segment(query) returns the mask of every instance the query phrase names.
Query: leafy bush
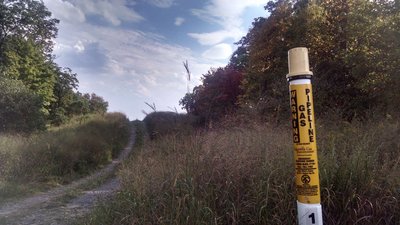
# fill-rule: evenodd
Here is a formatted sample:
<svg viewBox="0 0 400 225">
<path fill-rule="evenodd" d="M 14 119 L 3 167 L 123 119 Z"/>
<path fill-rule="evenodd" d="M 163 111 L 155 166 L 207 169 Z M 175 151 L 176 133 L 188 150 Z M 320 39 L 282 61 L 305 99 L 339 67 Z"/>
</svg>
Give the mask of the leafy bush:
<svg viewBox="0 0 400 225">
<path fill-rule="evenodd" d="M 13 80 L 1 77 L 0 78 L 0 132 L 30 132 L 36 130 L 43 130 L 45 127 L 45 114 L 41 109 L 43 104 L 41 98 L 28 89 L 21 81 Z"/>
<path fill-rule="evenodd" d="M 185 134 L 191 132 L 194 126 L 195 126 L 199 123 L 199 119 L 195 116 L 186 114 L 180 114 L 173 112 L 152 112 L 145 117 L 143 121 L 146 127 L 148 133 L 151 139 L 155 139 L 155 138 L 164 136 L 168 134 L 177 133 Z"/>
</svg>

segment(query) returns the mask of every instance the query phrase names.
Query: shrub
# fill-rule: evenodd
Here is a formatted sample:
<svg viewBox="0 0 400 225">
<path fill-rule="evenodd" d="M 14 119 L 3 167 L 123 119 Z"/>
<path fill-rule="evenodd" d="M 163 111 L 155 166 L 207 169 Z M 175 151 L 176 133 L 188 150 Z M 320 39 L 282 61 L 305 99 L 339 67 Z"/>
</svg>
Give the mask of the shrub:
<svg viewBox="0 0 400 225">
<path fill-rule="evenodd" d="M 20 81 L 0 77 L 0 132 L 30 132 L 36 130 L 43 130 L 45 127 L 45 114 L 41 110 L 43 104 L 42 99 L 31 91 Z"/>
<path fill-rule="evenodd" d="M 53 181 L 64 183 L 68 182 L 75 178 L 82 176 L 105 164 L 115 157 L 127 142 L 129 138 L 130 126 L 128 119 L 122 113 L 111 113 L 104 116 L 96 115 L 89 118 L 82 124 L 70 124 L 70 125 L 27 137 L 13 135 L 5 136 L 0 136 L 0 182 L 15 182 L 23 184 Z"/>
<path fill-rule="evenodd" d="M 180 114 L 173 112 L 152 112 L 145 117 L 143 121 L 149 135 L 151 139 L 155 139 L 155 138 L 164 136 L 168 134 L 177 133 L 185 134 L 189 133 L 198 122 L 198 118 L 196 116 L 185 114 Z"/>
</svg>

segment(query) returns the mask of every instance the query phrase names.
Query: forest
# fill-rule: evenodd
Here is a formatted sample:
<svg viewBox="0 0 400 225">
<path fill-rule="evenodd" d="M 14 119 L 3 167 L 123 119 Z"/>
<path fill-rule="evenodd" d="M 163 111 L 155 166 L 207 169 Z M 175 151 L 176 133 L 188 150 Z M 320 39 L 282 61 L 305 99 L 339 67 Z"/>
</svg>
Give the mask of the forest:
<svg viewBox="0 0 400 225">
<path fill-rule="evenodd" d="M 265 118 L 287 119 L 288 111 L 288 86 L 285 76 L 288 72 L 287 51 L 295 47 L 308 47 L 311 71 L 315 74 L 313 81 L 316 103 L 315 109 L 318 116 L 323 118 L 332 114 L 348 121 L 355 119 L 363 120 L 375 116 L 398 116 L 400 95 L 398 90 L 399 82 L 398 76 L 400 55 L 400 22 L 398 1 L 310 1 L 306 0 L 296 1 L 279 0 L 270 2 L 264 7 L 269 16 L 256 18 L 251 29 L 237 44 L 237 48 L 226 67 L 214 69 L 203 75 L 202 83 L 181 99 L 180 103 L 189 114 L 197 115 L 207 120 L 215 120 L 239 111 L 251 111 Z"/>
<path fill-rule="evenodd" d="M 59 20 L 52 18 L 50 13 L 42 2 L 31 0 L 8 0 L 0 2 L 0 99 L 0 132 L 23 132 L 27 133 L 39 130 L 43 130 L 50 125 L 60 125 L 67 122 L 71 117 L 93 113 L 103 113 L 107 111 L 108 104 L 102 97 L 95 94 L 85 94 L 77 92 L 78 83 L 77 74 L 67 67 L 63 67 L 54 62 L 55 56 L 52 52 L 57 34 Z"/>
</svg>

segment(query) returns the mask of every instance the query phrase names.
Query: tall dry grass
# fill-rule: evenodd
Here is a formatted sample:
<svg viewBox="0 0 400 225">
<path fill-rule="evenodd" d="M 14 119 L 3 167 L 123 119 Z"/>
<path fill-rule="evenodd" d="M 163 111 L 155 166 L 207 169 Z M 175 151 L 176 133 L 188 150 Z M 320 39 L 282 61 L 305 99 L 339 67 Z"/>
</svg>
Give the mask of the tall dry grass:
<svg viewBox="0 0 400 225">
<path fill-rule="evenodd" d="M 117 155 L 129 139 L 130 127 L 129 122 L 125 115 L 118 113 L 111 113 L 103 116 L 99 115 L 94 115 L 78 122 L 74 122 L 65 126 L 29 136 L 9 135 L 0 135 L 0 197 L 3 199 L 19 195 L 27 191 L 24 187 L 40 186 L 40 184 L 50 184 L 67 183 L 74 179 L 81 177 L 100 167 L 110 161 L 112 157 Z"/>
<path fill-rule="evenodd" d="M 131 160 L 125 164 L 120 174 L 122 179 L 123 190 L 112 203 L 98 208 L 87 220 L 85 224 L 296 224 L 296 197 L 294 185 L 294 170 L 290 128 L 253 124 L 186 136 L 172 135 L 145 144 Z M 400 157 L 400 126 L 399 121 L 373 121 L 365 124 L 355 122 L 351 124 L 343 122 L 321 123 L 317 128 L 323 208 L 325 224 L 400 224 L 400 171 L 399 167 Z"/>
</svg>

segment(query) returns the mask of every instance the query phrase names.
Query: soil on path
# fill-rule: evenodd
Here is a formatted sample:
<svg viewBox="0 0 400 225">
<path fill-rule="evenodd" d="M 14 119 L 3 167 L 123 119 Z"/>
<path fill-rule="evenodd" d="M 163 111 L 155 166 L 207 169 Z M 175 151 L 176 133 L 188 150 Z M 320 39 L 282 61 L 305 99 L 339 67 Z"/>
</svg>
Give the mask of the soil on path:
<svg viewBox="0 0 400 225">
<path fill-rule="evenodd" d="M 115 175 L 116 167 L 125 159 L 126 159 L 132 150 L 135 138 L 133 131 L 128 144 L 120 154 L 118 158 L 114 160 L 108 165 L 94 174 L 76 181 L 68 185 L 59 187 L 46 192 L 42 193 L 14 202 L 7 203 L 0 205 L 0 225 L 69 225 L 89 212 L 95 206 L 98 201 L 103 201 L 113 196 L 120 187 L 120 181 Z"/>
</svg>

